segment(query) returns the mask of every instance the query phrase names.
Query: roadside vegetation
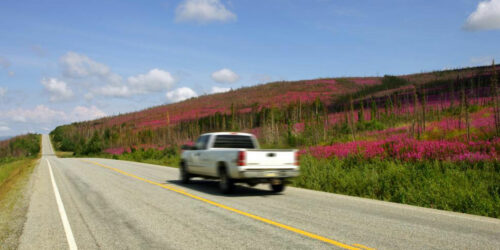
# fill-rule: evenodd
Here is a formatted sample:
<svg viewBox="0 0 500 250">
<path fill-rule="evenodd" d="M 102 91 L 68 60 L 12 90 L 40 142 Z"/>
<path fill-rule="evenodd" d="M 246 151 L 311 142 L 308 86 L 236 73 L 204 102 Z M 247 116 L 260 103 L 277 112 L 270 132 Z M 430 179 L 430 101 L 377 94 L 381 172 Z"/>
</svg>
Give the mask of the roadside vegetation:
<svg viewBox="0 0 500 250">
<path fill-rule="evenodd" d="M 267 90 L 279 94 L 259 102 L 247 98 L 248 88 L 232 91 L 226 95 L 218 93 L 216 99 L 225 100 L 223 108 L 219 102 L 205 102 L 205 107 L 197 109 L 198 102 L 212 96 L 185 101 L 183 105 L 193 104 L 192 108 L 177 109 L 179 104 L 108 118 L 58 127 L 50 133 L 57 150 L 74 152 L 75 156 L 97 156 L 167 165 L 177 165 L 180 144 L 189 144 L 202 133 L 217 131 L 241 131 L 253 133 L 258 137 L 263 147 L 276 148 L 300 148 L 302 175 L 293 182 L 296 186 L 332 192 L 494 217 L 500 217 L 500 162 L 500 104 L 498 96 L 498 65 L 489 66 L 402 76 L 386 76 L 379 78 L 351 78 L 321 79 L 290 83 L 291 90 L 284 83 L 265 85 Z M 226 102 L 235 96 L 244 101 Z"/>
<path fill-rule="evenodd" d="M 474 163 L 460 162 L 456 163 L 444 161 L 429 161 L 409 162 L 377 159 L 367 160 L 362 157 L 354 156 L 342 159 L 335 158 L 327 159 L 320 159 L 307 155 L 301 158 L 301 175 L 293 181 L 293 185 L 298 187 L 362 197 L 439 209 L 500 218 L 500 166 L 495 162 L 486 161 Z"/>
<path fill-rule="evenodd" d="M 18 240 L 21 235 L 27 212 L 29 201 L 29 193 L 27 185 L 40 156 L 40 135 L 36 134 L 29 134 L 18 136 L 4 141 L 0 141 L 0 236 L 1 248 L 9 249 L 13 249 L 17 248 Z"/>
<path fill-rule="evenodd" d="M 15 174 L 23 164 L 19 164 L 19 162 L 29 162 L 30 160 L 38 158 L 40 150 L 40 135 L 36 134 L 28 134 L 26 135 L 18 136 L 5 141 L 0 141 L 0 187 L 7 180 Z"/>
</svg>

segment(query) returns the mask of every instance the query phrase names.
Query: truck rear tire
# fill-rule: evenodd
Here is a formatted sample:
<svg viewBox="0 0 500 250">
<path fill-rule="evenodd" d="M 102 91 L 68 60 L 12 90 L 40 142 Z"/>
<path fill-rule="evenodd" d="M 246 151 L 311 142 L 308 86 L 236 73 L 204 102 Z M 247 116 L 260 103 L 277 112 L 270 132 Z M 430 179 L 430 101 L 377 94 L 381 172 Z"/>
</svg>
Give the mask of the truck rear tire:
<svg viewBox="0 0 500 250">
<path fill-rule="evenodd" d="M 227 173 L 225 168 L 222 168 L 219 173 L 220 177 L 219 187 L 221 191 L 221 192 L 226 194 L 231 193 L 234 188 L 234 183 L 231 179 Z"/>
<path fill-rule="evenodd" d="M 186 166 L 185 168 L 185 164 L 181 163 L 180 168 L 180 178 L 182 183 L 184 184 L 188 184 L 190 181 L 191 176 L 187 171 Z"/>
<path fill-rule="evenodd" d="M 285 188 L 285 183 L 280 183 L 282 184 L 275 184 L 277 185 L 271 184 L 270 184 L 272 191 L 273 192 L 277 193 L 282 192 Z"/>
</svg>

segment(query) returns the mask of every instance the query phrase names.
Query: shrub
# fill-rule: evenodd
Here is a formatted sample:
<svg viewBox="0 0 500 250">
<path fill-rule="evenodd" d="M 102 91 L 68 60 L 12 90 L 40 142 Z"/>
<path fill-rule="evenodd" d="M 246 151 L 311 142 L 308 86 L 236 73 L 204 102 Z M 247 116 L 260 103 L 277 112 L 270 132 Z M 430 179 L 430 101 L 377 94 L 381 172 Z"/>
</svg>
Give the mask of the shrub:
<svg viewBox="0 0 500 250">
<path fill-rule="evenodd" d="M 82 155 L 86 155 L 97 154 L 101 152 L 102 150 L 102 143 L 100 138 L 96 131 L 94 134 L 88 142 L 86 143 L 81 152 Z"/>
<path fill-rule="evenodd" d="M 36 156 L 40 151 L 40 134 L 27 134 L 12 138 L 8 140 L 0 142 L 0 158 L 10 158 L 25 157 L 29 157 Z"/>
</svg>

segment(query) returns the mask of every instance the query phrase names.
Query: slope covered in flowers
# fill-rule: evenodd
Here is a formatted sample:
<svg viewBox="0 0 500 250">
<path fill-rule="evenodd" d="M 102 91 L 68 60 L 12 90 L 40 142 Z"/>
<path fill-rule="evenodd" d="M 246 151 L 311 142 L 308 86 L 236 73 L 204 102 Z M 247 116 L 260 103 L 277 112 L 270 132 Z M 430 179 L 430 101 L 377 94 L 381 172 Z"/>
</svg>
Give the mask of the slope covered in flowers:
<svg viewBox="0 0 500 250">
<path fill-rule="evenodd" d="M 275 82 L 249 87 L 242 88 L 223 93 L 212 94 L 189 99 L 182 102 L 159 106 L 136 112 L 105 118 L 95 121 L 95 123 L 105 127 L 126 123 L 131 124 L 138 128 L 152 128 L 164 126 L 170 124 L 176 124 L 182 121 L 190 120 L 199 118 L 217 113 L 230 113 L 232 104 L 240 112 L 248 112 L 255 106 L 261 107 L 282 106 L 295 102 L 309 103 L 319 98 L 321 100 L 326 103 L 331 102 L 333 96 L 352 92 L 364 87 L 374 85 L 380 84 L 380 77 L 359 77 L 357 78 L 342 78 L 336 79 L 330 78 L 299 81 L 289 81 Z"/>
</svg>

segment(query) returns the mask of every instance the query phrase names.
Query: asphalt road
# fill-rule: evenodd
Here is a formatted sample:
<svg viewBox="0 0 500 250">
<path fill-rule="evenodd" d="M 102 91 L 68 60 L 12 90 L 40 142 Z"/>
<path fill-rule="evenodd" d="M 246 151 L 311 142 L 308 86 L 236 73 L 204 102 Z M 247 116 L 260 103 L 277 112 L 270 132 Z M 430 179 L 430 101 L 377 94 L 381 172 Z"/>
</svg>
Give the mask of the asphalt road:
<svg viewBox="0 0 500 250">
<path fill-rule="evenodd" d="M 239 186 L 232 195 L 220 195 L 215 181 L 196 181 L 192 184 L 183 185 L 178 182 L 178 169 L 132 162 L 102 159 L 84 159 L 58 158 L 54 156 L 48 137 L 43 136 L 43 157 L 33 175 L 34 187 L 26 222 L 19 247 L 23 249 L 148 249 L 152 248 L 171 249 L 327 249 L 331 248 L 388 249 L 500 249 L 500 220 L 482 217 L 320 192 L 288 187 L 283 194 L 272 194 L 265 185 L 253 188 Z"/>
</svg>

